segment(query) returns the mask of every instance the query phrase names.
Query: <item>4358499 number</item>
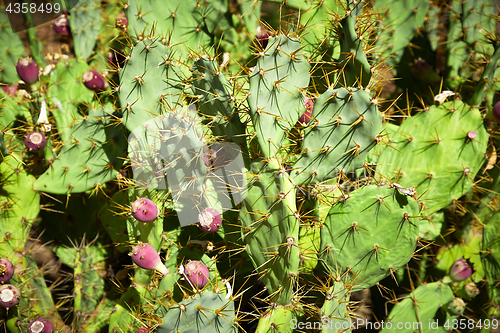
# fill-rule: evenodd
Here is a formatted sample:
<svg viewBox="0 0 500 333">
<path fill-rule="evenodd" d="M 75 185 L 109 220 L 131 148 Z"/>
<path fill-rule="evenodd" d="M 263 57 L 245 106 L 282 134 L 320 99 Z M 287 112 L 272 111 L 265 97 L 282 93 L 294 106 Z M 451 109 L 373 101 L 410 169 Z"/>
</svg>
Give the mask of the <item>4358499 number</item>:
<svg viewBox="0 0 500 333">
<path fill-rule="evenodd" d="M 7 13 L 13 13 L 17 14 L 22 13 L 28 13 L 28 12 L 33 14 L 38 13 L 58 13 L 61 11 L 61 7 L 59 3 L 51 4 L 53 3 L 43 3 L 38 6 L 34 3 L 17 3 L 9 3 L 6 9 L 5 9 Z"/>
<path fill-rule="evenodd" d="M 498 328 L 499 324 L 497 319 L 491 319 L 480 320 L 477 322 L 471 319 L 454 319 L 452 320 L 448 319 L 443 326 L 444 328 L 449 329 L 467 329 L 465 328 L 473 329 L 477 328 L 481 329 L 483 328 L 487 329 L 491 328 L 496 329 Z"/>
</svg>

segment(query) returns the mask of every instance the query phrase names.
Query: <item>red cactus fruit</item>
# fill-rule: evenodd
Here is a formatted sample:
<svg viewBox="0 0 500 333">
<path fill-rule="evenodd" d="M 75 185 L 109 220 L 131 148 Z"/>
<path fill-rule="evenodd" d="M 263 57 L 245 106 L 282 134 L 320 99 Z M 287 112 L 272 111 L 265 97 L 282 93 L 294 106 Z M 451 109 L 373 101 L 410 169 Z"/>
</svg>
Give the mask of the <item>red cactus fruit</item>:
<svg viewBox="0 0 500 333">
<path fill-rule="evenodd" d="M 131 205 L 132 216 L 139 221 L 144 223 L 153 221 L 158 217 L 159 213 L 158 208 L 153 201 L 147 198 L 137 198 Z"/>
<path fill-rule="evenodd" d="M 268 44 L 269 39 L 271 36 L 270 32 L 268 30 L 261 26 L 259 26 L 257 32 L 256 36 L 256 40 L 261 47 L 261 48 L 265 50 Z"/>
<path fill-rule="evenodd" d="M 206 167 L 210 167 L 216 170 L 220 168 L 224 167 L 230 164 L 233 160 L 225 154 L 230 153 L 229 149 L 231 149 L 230 143 L 214 143 L 209 146 L 205 146 L 203 149 L 203 160 Z"/>
<path fill-rule="evenodd" d="M 203 288 L 207 284 L 209 280 L 209 271 L 206 265 L 199 261 L 190 261 L 184 268 L 184 277 L 194 286 L 199 289 Z"/>
<path fill-rule="evenodd" d="M 108 52 L 108 64 L 114 68 L 123 68 L 123 67 L 125 63 L 126 57 L 122 54 L 121 53 L 114 50 L 112 50 Z"/>
<path fill-rule="evenodd" d="M 0 307 L 6 308 L 10 308 L 16 306 L 19 302 L 21 297 L 21 293 L 20 291 L 16 286 L 8 284 L 5 284 L 0 286 Z"/>
<path fill-rule="evenodd" d="M 222 222 L 222 218 L 219 212 L 212 208 L 205 208 L 198 216 L 198 227 L 202 230 L 208 233 L 213 233 L 220 229 Z"/>
<path fill-rule="evenodd" d="M 16 65 L 16 69 L 19 76 L 23 81 L 30 84 L 35 82 L 38 80 L 39 70 L 37 65 L 33 59 L 29 58 L 21 58 Z"/>
<path fill-rule="evenodd" d="M 5 282 L 11 279 L 14 273 L 14 266 L 11 261 L 10 261 L 6 258 L 0 258 L 0 282 Z"/>
<path fill-rule="evenodd" d="M 29 325 L 28 333 L 51 333 L 55 332 L 53 324 L 51 322 L 44 318 L 39 318 L 31 321 Z"/>
<path fill-rule="evenodd" d="M 47 143 L 47 141 L 46 137 L 43 132 L 34 131 L 29 133 L 28 134 L 25 139 L 25 146 L 31 151 L 38 151 L 44 149 Z"/>
<path fill-rule="evenodd" d="M 140 242 L 132 249 L 132 251 L 130 254 L 134 263 L 140 267 L 147 270 L 153 270 L 155 269 L 159 271 L 164 275 L 168 275 L 169 271 L 166 267 L 161 261 L 159 253 L 150 245 Z"/>
<path fill-rule="evenodd" d="M 69 35 L 70 31 L 69 22 L 66 16 L 67 15 L 61 15 L 53 22 L 52 26 L 55 32 L 62 35 Z"/>
<path fill-rule="evenodd" d="M 5 91 L 3 92 L 11 96 L 16 96 L 16 92 L 18 88 L 19 87 L 15 85 L 11 85 L 9 86 L 2 86 L 2 90 Z"/>
<path fill-rule="evenodd" d="M 304 103 L 305 108 L 306 106 L 306 110 L 304 113 L 299 119 L 300 124 L 305 125 L 309 123 L 311 121 L 312 117 L 312 113 L 314 105 L 314 101 L 311 98 L 307 97 L 306 96 Z"/>
<path fill-rule="evenodd" d="M 494 105 L 493 110 L 493 116 L 496 121 L 496 122 L 500 123 L 500 101 L 499 101 Z"/>
<path fill-rule="evenodd" d="M 474 271 L 473 270 L 472 265 L 468 259 L 460 258 L 454 262 L 450 269 L 449 275 L 452 281 L 457 282 L 463 281 L 467 279 L 472 275 Z"/>
<path fill-rule="evenodd" d="M 128 21 L 126 17 L 126 14 L 122 12 L 116 17 L 115 24 L 116 28 L 117 28 L 125 32 L 128 30 Z"/>
<path fill-rule="evenodd" d="M 82 79 L 82 80 L 84 84 L 89 90 L 96 91 L 105 89 L 109 86 L 106 81 L 104 77 L 98 72 L 94 70 L 89 70 L 83 74 Z"/>
</svg>

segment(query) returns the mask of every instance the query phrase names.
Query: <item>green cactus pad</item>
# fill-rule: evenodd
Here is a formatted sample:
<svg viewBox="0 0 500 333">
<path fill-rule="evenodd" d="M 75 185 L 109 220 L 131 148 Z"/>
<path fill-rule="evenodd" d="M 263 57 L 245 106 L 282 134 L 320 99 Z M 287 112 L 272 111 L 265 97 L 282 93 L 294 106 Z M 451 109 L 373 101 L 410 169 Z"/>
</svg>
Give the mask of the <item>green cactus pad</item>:
<svg viewBox="0 0 500 333">
<path fill-rule="evenodd" d="M 161 114 L 166 110 L 172 110 L 182 105 L 181 94 L 184 88 L 183 82 L 186 76 L 185 69 L 178 61 L 174 50 L 155 39 L 153 40 L 146 39 L 134 46 L 123 68 L 120 72 L 120 83 L 119 96 L 122 107 L 123 115 L 122 121 L 130 131 Z"/>
<path fill-rule="evenodd" d="M 356 190 L 332 207 L 327 216 L 321 233 L 321 257 L 328 267 L 327 271 L 336 271 L 337 267 L 344 273 L 350 268 L 350 273 L 357 277 L 353 290 L 359 290 L 371 287 L 390 274 L 404 266 L 411 258 L 415 249 L 418 235 L 418 219 L 419 211 L 418 204 L 412 197 L 402 194 L 396 189 L 388 186 L 370 185 Z"/>
<path fill-rule="evenodd" d="M 348 9 L 345 17 L 341 20 L 340 25 L 341 25 L 339 33 L 340 43 L 340 56 L 339 61 L 342 68 L 342 76 L 338 78 L 338 86 L 349 87 L 360 86 L 367 88 L 370 82 L 372 75 L 370 64 L 368 62 L 367 57 L 363 49 L 363 43 L 359 36 L 365 37 L 362 35 L 358 36 L 356 29 L 356 16 L 360 14 L 362 2 L 359 2 Z"/>
<path fill-rule="evenodd" d="M 30 318 L 34 315 L 42 316 L 54 321 L 61 319 L 57 313 L 55 305 L 50 291 L 44 278 L 42 269 L 38 267 L 32 254 L 28 254 L 23 257 L 19 258 L 19 264 L 16 269 L 18 269 L 14 277 L 9 283 L 19 286 L 22 296 L 18 306 L 15 309 L 19 312 L 18 320 L 22 320 L 24 322 L 29 322 Z M 23 269 L 19 270 L 20 266 Z"/>
<path fill-rule="evenodd" d="M 100 277 L 96 268 L 99 264 L 97 260 L 100 260 L 98 252 L 94 244 L 90 243 L 82 246 L 76 250 L 76 254 L 73 267 L 74 269 L 74 308 L 73 310 L 75 314 L 73 323 L 74 327 L 79 328 L 85 325 L 94 314 L 94 310 L 98 307 L 103 296 L 105 281 Z"/>
<path fill-rule="evenodd" d="M 26 245 L 31 227 L 40 210 L 40 195 L 33 190 L 34 177 L 27 174 L 23 167 L 22 163 L 16 155 L 10 155 L 5 157 L 4 161 L 0 165 L 0 226 L 0 242 L 6 242 L 5 245 L 0 246 L 0 257 L 9 257 L 13 263 L 18 261 L 12 256 L 14 252 L 22 252 Z"/>
<path fill-rule="evenodd" d="M 261 276 L 264 283 L 275 302 L 282 305 L 290 304 L 293 294 L 293 286 L 297 277 L 300 259 L 298 246 L 299 240 L 299 220 L 297 214 L 294 186 L 290 181 L 286 172 L 281 172 L 278 163 L 272 160 L 268 165 L 261 163 L 256 163 L 251 171 L 255 176 L 249 175 L 250 184 L 243 206 L 240 210 L 240 219 L 243 224 L 242 232 L 247 245 L 246 249 L 254 266 Z"/>
<path fill-rule="evenodd" d="M 200 110 L 200 114 L 208 118 L 208 125 L 215 136 L 244 145 L 245 141 L 245 128 L 241 122 L 236 105 L 235 96 L 231 94 L 232 87 L 223 74 L 219 71 L 218 64 L 213 60 L 199 58 L 195 63 L 192 69 L 193 75 L 193 84 L 192 89 L 195 95 L 201 97 L 198 103 Z"/>
<path fill-rule="evenodd" d="M 4 133 L 2 132 L 0 132 L 0 163 L 3 162 L 4 158 L 9 154 L 7 146 L 5 144 L 4 137 Z"/>
<path fill-rule="evenodd" d="M 96 44 L 99 33 L 103 24 L 101 14 L 101 2 L 97 0 L 89 0 L 85 1 L 80 1 L 75 7 L 70 10 L 69 22 L 74 43 L 75 54 L 78 59 L 85 60 L 90 57 Z"/>
<path fill-rule="evenodd" d="M 161 0 L 150 0 L 146 1 L 129 3 L 126 8 L 127 19 L 129 26 L 129 32 L 132 38 L 137 39 L 141 36 L 143 38 L 151 35 L 165 39 L 165 44 L 173 46 L 178 54 L 179 58 L 184 61 L 192 50 L 200 51 L 202 47 L 208 47 L 211 41 L 211 37 L 205 19 L 210 16 L 210 22 L 211 28 L 216 28 L 214 15 L 218 17 L 223 0 L 212 1 L 180 0 L 175 0 L 166 2 Z M 224 18 L 220 23 L 226 26 Z"/>
<path fill-rule="evenodd" d="M 79 193 L 92 189 L 96 186 L 100 186 L 116 177 L 117 171 L 113 168 L 115 163 L 121 163 L 117 157 L 125 151 L 126 140 L 119 128 L 112 126 L 106 121 L 107 113 L 103 110 L 93 111 L 75 124 L 71 131 L 71 141 L 66 143 L 57 157 L 49 168 L 36 180 L 34 188 L 39 191 L 57 194 Z"/>
<path fill-rule="evenodd" d="M 125 244 L 129 239 L 127 232 L 127 220 L 128 216 L 118 215 L 122 213 L 120 207 L 125 207 L 130 204 L 126 192 L 116 192 L 113 196 L 110 203 L 102 205 L 98 213 L 97 218 L 101 223 L 101 224 L 107 232 L 114 244 L 116 244 L 116 249 L 121 252 L 129 251 L 129 248 Z"/>
<path fill-rule="evenodd" d="M 484 254 L 481 258 L 482 265 L 484 269 L 486 280 L 487 278 L 487 289 L 490 300 L 495 304 L 500 305 L 500 291 L 498 287 L 498 280 L 500 276 L 500 237 L 497 235 L 500 235 L 500 212 L 493 214 L 483 230 L 483 234 L 482 251 Z"/>
<path fill-rule="evenodd" d="M 415 116 L 406 119 L 400 127 L 391 144 L 392 149 L 384 149 L 378 159 L 377 172 L 387 178 L 397 182 L 404 187 L 416 186 L 417 193 L 424 196 L 420 199 L 425 202 L 424 215 L 429 215 L 450 204 L 453 199 L 458 199 L 472 188 L 473 180 L 483 163 L 489 135 L 483 125 L 483 121 L 480 111 L 470 108 L 461 101 L 456 100 L 437 106 L 431 106 L 429 111 L 420 112 Z M 471 130 L 477 134 L 473 140 L 466 137 Z"/>
<path fill-rule="evenodd" d="M 334 90 L 329 89 L 316 100 L 313 111 L 314 123 L 304 130 L 303 151 L 293 166 L 291 176 L 294 182 L 301 184 L 306 182 L 315 183 L 324 181 L 333 178 L 341 171 L 346 173 L 363 165 L 366 155 L 376 143 L 375 139 L 381 128 L 382 118 L 377 106 L 372 100 L 369 93 L 364 90 L 339 88 Z"/>
<path fill-rule="evenodd" d="M 258 327 L 256 328 L 255 333 L 270 333 L 275 332 L 278 330 L 281 332 L 291 332 L 291 330 L 294 326 L 298 326 L 298 318 L 300 318 L 301 313 L 291 306 L 287 307 L 279 306 L 271 309 L 265 312 L 261 317 L 259 321 Z"/>
<path fill-rule="evenodd" d="M 1 98 L 0 103 L 0 130 L 4 135 L 4 144 L 9 151 L 20 155 L 25 148 L 24 139 L 26 134 L 19 131 L 20 127 L 26 122 L 30 123 L 33 122 L 28 103 L 23 103 L 23 98 L 8 96 L 1 91 L 0 94 Z"/>
<path fill-rule="evenodd" d="M 377 42 L 380 48 L 378 52 L 385 57 L 388 57 L 388 65 L 394 65 L 399 63 L 403 55 L 403 49 L 407 47 L 415 36 L 417 29 L 421 28 L 425 22 L 427 13 L 430 7 L 430 2 L 426 0 L 396 1 L 392 0 L 377 0 L 374 4 L 374 9 L 383 12 L 385 17 L 381 23 L 384 27 Z"/>
<path fill-rule="evenodd" d="M 60 132 L 61 139 L 65 142 L 70 141 L 70 129 L 74 124 L 75 120 L 81 118 L 81 114 L 91 103 L 93 99 L 94 93 L 85 87 L 82 81 L 82 76 L 89 68 L 86 62 L 82 60 L 80 61 L 73 59 L 68 59 L 58 63 L 55 69 L 51 71 L 49 78 L 48 101 L 51 106 L 50 110 L 52 115 L 55 119 L 58 128 Z"/>
<path fill-rule="evenodd" d="M 348 308 L 350 292 L 345 286 L 344 282 L 339 278 L 333 281 L 333 286 L 330 287 L 326 296 L 325 301 L 321 309 L 321 321 L 323 329 L 323 332 L 330 333 L 335 333 L 343 331 L 350 332 L 351 324 L 350 312 Z"/>
<path fill-rule="evenodd" d="M 285 132 L 292 128 L 305 110 L 303 103 L 303 97 L 300 91 L 308 86 L 310 80 L 309 73 L 310 66 L 304 56 L 299 39 L 281 35 L 269 39 L 265 52 L 261 54 L 253 71 L 249 78 L 250 87 L 248 100 L 252 122 L 255 129 L 256 139 L 265 157 L 273 157 L 277 152 L 285 137 Z"/>
<path fill-rule="evenodd" d="M 0 54 L 2 55 L 0 58 L 0 82 L 11 84 L 18 82 L 20 79 L 16 70 L 16 65 L 18 61 L 25 53 L 23 43 L 21 39 L 17 33 L 14 33 L 4 8 L 0 8 Z"/>
<path fill-rule="evenodd" d="M 203 292 L 190 299 L 183 301 L 178 304 L 171 306 L 162 318 L 162 323 L 157 328 L 155 332 L 160 333 L 173 333 L 177 332 L 190 333 L 212 332 L 223 333 L 234 333 L 238 332 L 236 321 L 234 303 L 229 299 L 225 299 L 223 293 Z"/>
<path fill-rule="evenodd" d="M 416 289 L 408 296 L 396 305 L 391 312 L 388 317 L 392 324 L 390 328 L 387 322 L 385 327 L 380 331 L 384 333 L 392 332 L 397 328 L 398 332 L 412 333 L 416 331 L 419 332 L 438 332 L 443 333 L 448 331 L 443 326 L 446 324 L 445 320 L 439 320 L 436 326 L 436 316 L 441 306 L 445 305 L 449 302 L 454 299 L 453 292 L 449 286 L 440 282 L 435 282 L 420 286 Z M 451 320 L 447 322 L 450 326 Z"/>
</svg>

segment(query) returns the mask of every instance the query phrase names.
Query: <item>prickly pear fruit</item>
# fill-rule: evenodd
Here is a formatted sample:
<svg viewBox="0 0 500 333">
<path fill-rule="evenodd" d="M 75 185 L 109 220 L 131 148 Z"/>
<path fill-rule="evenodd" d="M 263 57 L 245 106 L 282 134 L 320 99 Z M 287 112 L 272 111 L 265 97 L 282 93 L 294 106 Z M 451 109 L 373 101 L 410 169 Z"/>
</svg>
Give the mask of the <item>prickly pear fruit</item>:
<svg viewBox="0 0 500 333">
<path fill-rule="evenodd" d="M 457 282 L 463 281 L 469 278 L 473 273 L 472 265 L 468 259 L 460 258 L 454 262 L 450 269 L 449 275 L 452 281 Z"/>
<path fill-rule="evenodd" d="M 5 282 L 11 279 L 14 273 L 14 266 L 11 261 L 10 261 L 6 258 L 1 258 L 0 261 L 0 282 Z"/>
<path fill-rule="evenodd" d="M 2 86 L 2 90 L 7 94 L 11 96 L 15 96 L 18 88 L 19 87 L 15 85 L 11 85 L 9 86 Z"/>
<path fill-rule="evenodd" d="M 18 62 L 16 66 L 16 69 L 19 76 L 24 82 L 29 83 L 33 83 L 37 81 L 38 80 L 39 70 L 37 65 L 33 59 L 29 58 L 21 58 Z"/>
<path fill-rule="evenodd" d="M 450 314 L 455 315 L 460 315 L 464 313 L 466 304 L 465 303 L 461 298 L 454 298 L 453 300 L 448 303 L 448 310 Z"/>
<path fill-rule="evenodd" d="M 125 32 L 128 30 L 128 21 L 126 17 L 125 13 L 121 12 L 116 18 L 115 23 L 116 28 L 117 28 Z"/>
<path fill-rule="evenodd" d="M 52 26 L 55 32 L 62 35 L 69 35 L 70 33 L 69 21 L 68 20 L 66 16 L 67 15 L 61 15 L 55 20 Z"/>
<path fill-rule="evenodd" d="M 480 294 L 480 292 L 477 286 L 474 282 L 470 281 L 462 288 L 460 295 L 458 293 L 455 295 L 459 296 L 464 297 L 468 299 L 470 299 L 474 298 Z"/>
<path fill-rule="evenodd" d="M 500 101 L 499 101 L 494 105 L 493 110 L 493 116 L 495 120 L 499 123 L 500 123 Z"/>
<path fill-rule="evenodd" d="M 110 50 L 112 51 L 108 52 L 108 63 L 114 68 L 123 68 L 126 58 L 120 53 L 114 50 Z"/>
<path fill-rule="evenodd" d="M 184 267 L 184 277 L 194 286 L 199 289 L 203 288 L 209 281 L 209 271 L 206 265 L 199 261 L 191 261 Z"/>
<path fill-rule="evenodd" d="M 0 286 L 0 307 L 9 308 L 16 306 L 19 302 L 21 297 L 21 293 L 20 291 L 16 286 L 8 284 L 7 284 Z"/>
<path fill-rule="evenodd" d="M 230 147 L 227 143 L 214 143 L 209 146 L 205 146 L 203 150 L 203 160 L 206 167 L 210 167 L 216 170 L 226 166 L 232 162 L 232 160 L 226 156 Z"/>
<path fill-rule="evenodd" d="M 131 205 L 132 216 L 139 221 L 144 223 L 153 221 L 158 217 L 159 213 L 158 209 L 154 202 L 147 198 L 137 198 Z"/>
<path fill-rule="evenodd" d="M 89 70 L 83 74 L 82 79 L 82 80 L 84 84 L 89 90 L 96 91 L 105 89 L 109 86 L 106 81 L 104 77 L 98 72 L 94 70 Z"/>
<path fill-rule="evenodd" d="M 219 212 L 212 208 L 205 208 L 198 216 L 198 227 L 202 230 L 208 233 L 213 233 L 219 230 L 221 226 L 222 222 L 222 218 Z"/>
<path fill-rule="evenodd" d="M 54 327 L 52 323 L 46 319 L 44 318 L 39 318 L 31 321 L 29 325 L 28 333 L 53 333 L 54 331 Z"/>
<path fill-rule="evenodd" d="M 143 326 L 144 327 L 139 328 L 136 333 L 147 333 L 149 332 L 148 328 Z"/>
<path fill-rule="evenodd" d="M 25 139 L 25 146 L 31 151 L 38 151 L 44 149 L 47 143 L 47 141 L 46 137 L 43 132 L 34 131 L 29 133 L 28 134 Z"/>
<path fill-rule="evenodd" d="M 305 108 L 306 106 L 306 110 L 304 113 L 299 119 L 299 123 L 303 125 L 304 125 L 308 124 L 311 120 L 312 116 L 312 111 L 314 106 L 314 102 L 311 98 L 307 97 L 306 96 L 304 103 Z"/>
<path fill-rule="evenodd" d="M 168 275 L 169 271 L 166 267 L 161 261 L 159 253 L 154 249 L 151 245 L 140 242 L 132 249 L 132 251 L 130 254 L 134 263 L 140 267 L 147 270 L 153 270 L 155 269 L 159 271 L 164 275 Z"/>
<path fill-rule="evenodd" d="M 257 41 L 261 48 L 265 50 L 268 44 L 268 43 L 270 36 L 271 36 L 269 31 L 263 27 L 261 26 L 259 26 L 257 31 L 256 38 Z"/>
</svg>

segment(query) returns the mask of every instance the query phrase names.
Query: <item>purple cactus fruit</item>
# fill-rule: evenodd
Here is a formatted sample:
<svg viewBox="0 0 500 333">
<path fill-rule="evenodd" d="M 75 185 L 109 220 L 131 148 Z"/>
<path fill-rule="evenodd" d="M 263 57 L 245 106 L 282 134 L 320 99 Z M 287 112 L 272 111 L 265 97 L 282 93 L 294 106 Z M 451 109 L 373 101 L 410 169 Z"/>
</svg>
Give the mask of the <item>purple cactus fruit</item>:
<svg viewBox="0 0 500 333">
<path fill-rule="evenodd" d="M 310 98 L 306 96 L 304 103 L 305 108 L 306 106 L 306 110 L 304 113 L 299 119 L 299 123 L 303 125 L 305 125 L 309 123 L 311 121 L 312 117 L 312 113 L 314 105 L 314 101 Z"/>
<path fill-rule="evenodd" d="M 493 116 L 496 121 L 496 122 L 500 123 L 500 101 L 499 101 L 494 105 L 493 110 Z"/>
<path fill-rule="evenodd" d="M 198 227 L 202 230 L 208 233 L 213 233 L 220 229 L 222 222 L 222 218 L 218 211 L 212 208 L 205 208 L 198 216 Z"/>
<path fill-rule="evenodd" d="M 89 90 L 96 91 L 105 89 L 109 86 L 106 81 L 104 77 L 98 72 L 94 70 L 89 70 L 83 74 L 82 79 L 82 80 L 84 84 Z"/>
<path fill-rule="evenodd" d="M 9 308 L 16 306 L 19 302 L 21 297 L 21 293 L 20 291 L 16 286 L 8 284 L 5 284 L 0 286 L 0 307 Z"/>
<path fill-rule="evenodd" d="M 25 139 L 25 146 L 31 151 L 38 151 L 44 149 L 47 143 L 47 141 L 46 137 L 43 132 L 34 131 L 29 133 L 28 134 Z"/>
<path fill-rule="evenodd" d="M 144 269 L 149 270 L 153 270 L 155 269 L 159 271 L 164 275 L 168 275 L 169 271 L 166 267 L 161 261 L 159 253 L 150 245 L 145 243 L 139 242 L 132 250 L 130 254 L 134 263 L 138 266 Z"/>
<path fill-rule="evenodd" d="M 16 92 L 18 88 L 18 86 L 16 85 L 11 85 L 9 86 L 2 86 L 2 90 L 5 91 L 3 92 L 11 96 L 16 96 Z"/>
<path fill-rule="evenodd" d="M 233 161 L 234 157 L 232 158 L 228 156 L 232 153 L 231 149 L 234 149 L 230 146 L 233 144 L 224 142 L 222 143 L 214 143 L 209 146 L 205 146 L 203 149 L 203 160 L 206 167 L 210 167 L 216 170 L 227 166 Z"/>
<path fill-rule="evenodd" d="M 67 15 L 60 15 L 54 22 L 52 26 L 55 32 L 62 35 L 69 35 L 70 31 L 69 22 L 66 16 Z"/>
<path fill-rule="evenodd" d="M 144 327 L 139 328 L 136 333 L 147 333 L 149 332 L 148 328 L 143 326 Z"/>
<path fill-rule="evenodd" d="M 6 258 L 1 258 L 0 261 L 0 282 L 5 282 L 11 279 L 14 273 L 14 266 L 11 261 L 10 261 Z"/>
<path fill-rule="evenodd" d="M 474 271 L 473 270 L 472 265 L 469 260 L 469 259 L 460 258 L 454 262 L 450 269 L 449 275 L 452 281 L 457 282 L 463 281 L 467 279 L 472 275 Z"/>
<path fill-rule="evenodd" d="M 125 32 L 128 30 L 128 21 L 126 17 L 126 14 L 122 12 L 116 17 L 115 24 L 116 28 L 117 28 Z"/>
<path fill-rule="evenodd" d="M 184 268 L 184 277 L 194 286 L 199 289 L 203 288 L 207 284 L 209 280 L 209 271 L 206 265 L 199 261 L 190 261 Z"/>
<path fill-rule="evenodd" d="M 159 212 L 158 208 L 153 201 L 147 198 L 137 198 L 131 205 L 132 216 L 139 221 L 145 223 L 150 222 L 154 220 L 159 216 Z"/>
<path fill-rule="evenodd" d="M 203 148 L 203 154 L 202 158 L 206 167 L 210 167 L 212 164 L 212 152 L 209 146 L 205 145 Z"/>
<path fill-rule="evenodd" d="M 108 52 L 108 63 L 114 68 L 123 68 L 126 59 L 124 55 L 114 50 L 112 50 Z"/>
<path fill-rule="evenodd" d="M 36 82 L 38 80 L 39 70 L 37 65 L 33 59 L 29 58 L 21 58 L 16 65 L 16 69 L 19 76 L 23 81 L 29 84 Z"/>
<path fill-rule="evenodd" d="M 52 323 L 51 322 L 44 318 L 39 318 L 31 321 L 29 325 L 28 332 L 29 333 L 53 333 L 54 331 L 54 327 Z"/>
<path fill-rule="evenodd" d="M 261 48 L 265 50 L 268 44 L 269 39 L 271 36 L 270 32 L 268 30 L 261 26 L 259 26 L 257 30 L 256 39 L 257 43 L 261 46 Z"/>
</svg>

